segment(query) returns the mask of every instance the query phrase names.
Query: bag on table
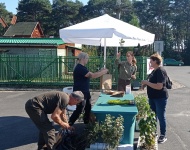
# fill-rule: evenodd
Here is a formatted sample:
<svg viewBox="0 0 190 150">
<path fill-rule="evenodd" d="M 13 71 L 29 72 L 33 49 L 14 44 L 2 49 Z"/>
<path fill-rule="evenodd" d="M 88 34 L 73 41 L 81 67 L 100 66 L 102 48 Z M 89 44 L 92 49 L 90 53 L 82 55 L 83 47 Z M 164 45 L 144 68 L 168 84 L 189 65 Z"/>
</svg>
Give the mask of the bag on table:
<svg viewBox="0 0 190 150">
<path fill-rule="evenodd" d="M 112 89 L 112 75 L 110 74 L 105 74 L 101 76 L 100 79 L 100 89 L 103 89 L 108 90 Z"/>
</svg>

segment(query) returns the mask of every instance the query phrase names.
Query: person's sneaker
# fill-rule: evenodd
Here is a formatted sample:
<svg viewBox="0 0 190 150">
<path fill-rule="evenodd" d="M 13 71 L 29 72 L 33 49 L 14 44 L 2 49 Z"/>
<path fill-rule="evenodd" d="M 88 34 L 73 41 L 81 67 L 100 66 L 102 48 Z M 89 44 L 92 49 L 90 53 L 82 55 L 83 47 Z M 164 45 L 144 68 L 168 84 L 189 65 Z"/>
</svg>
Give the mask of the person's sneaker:
<svg viewBox="0 0 190 150">
<path fill-rule="evenodd" d="M 167 141 L 167 139 L 165 135 L 160 135 L 160 137 L 158 139 L 158 143 L 165 143 L 163 142 Z"/>
</svg>

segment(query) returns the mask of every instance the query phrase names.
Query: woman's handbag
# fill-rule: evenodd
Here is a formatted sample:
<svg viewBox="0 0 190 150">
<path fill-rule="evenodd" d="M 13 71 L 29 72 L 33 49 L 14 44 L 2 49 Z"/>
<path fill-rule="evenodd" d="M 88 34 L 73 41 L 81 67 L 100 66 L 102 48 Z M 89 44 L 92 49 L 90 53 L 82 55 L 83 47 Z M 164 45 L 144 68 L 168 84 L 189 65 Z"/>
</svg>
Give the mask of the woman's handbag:
<svg viewBox="0 0 190 150">
<path fill-rule="evenodd" d="M 172 84 L 173 84 L 169 77 L 168 77 L 166 73 L 166 88 L 168 89 L 172 89 Z"/>
</svg>

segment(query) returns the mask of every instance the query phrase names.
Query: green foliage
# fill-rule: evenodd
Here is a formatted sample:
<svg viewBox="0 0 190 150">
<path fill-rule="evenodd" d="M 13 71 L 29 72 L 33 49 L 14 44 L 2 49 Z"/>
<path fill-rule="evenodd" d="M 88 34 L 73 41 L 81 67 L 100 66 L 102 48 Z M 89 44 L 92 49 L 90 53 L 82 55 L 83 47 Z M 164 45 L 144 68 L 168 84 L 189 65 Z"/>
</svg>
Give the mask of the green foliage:
<svg viewBox="0 0 190 150">
<path fill-rule="evenodd" d="M 7 11 L 4 3 L 0 3 L 0 17 L 2 17 L 3 18 L 5 22 L 8 26 L 4 28 L 0 23 L 0 36 L 4 35 L 4 34 L 8 28 L 10 24 L 12 16 L 13 16 L 13 14 Z"/>
<path fill-rule="evenodd" d="M 108 149 L 115 149 L 119 144 L 119 142 L 123 134 L 124 128 L 123 124 L 124 120 L 125 119 L 121 116 L 120 116 L 115 119 L 116 118 L 112 116 L 108 114 L 108 116 L 107 114 L 105 120 L 102 124 L 102 136 L 101 136 L 104 142 L 108 145 Z"/>
<path fill-rule="evenodd" d="M 135 99 L 135 104 L 136 104 L 138 111 L 138 115 L 137 113 L 136 119 L 138 120 L 142 118 L 145 118 L 147 116 L 147 112 L 150 108 L 150 105 L 149 107 L 147 96 L 143 95 L 136 95 L 134 101 Z"/>
<path fill-rule="evenodd" d="M 91 144 L 97 142 L 97 140 L 101 138 L 106 145 L 107 145 L 105 149 L 108 150 L 112 150 L 116 148 L 119 144 L 120 140 L 122 137 L 124 130 L 123 121 L 124 123 L 124 118 L 121 116 L 120 116 L 115 119 L 115 117 L 110 115 L 111 114 L 107 114 L 105 120 L 100 123 L 95 122 L 95 123 L 89 125 L 88 129 L 87 127 L 89 133 L 87 138 L 90 139 L 89 143 Z"/>
<path fill-rule="evenodd" d="M 157 127 L 156 124 L 156 120 L 155 113 L 151 110 L 150 109 L 145 113 L 147 113 L 146 117 L 141 119 L 139 123 L 140 133 L 141 141 L 143 144 L 142 146 L 146 148 L 147 150 L 151 150 L 154 149 L 155 143 L 156 142 L 158 141 L 155 141 Z"/>
<path fill-rule="evenodd" d="M 135 97 L 135 101 L 138 111 L 138 113 L 136 117 L 137 120 L 141 120 L 139 122 L 140 134 L 142 146 L 148 150 L 154 149 L 155 143 L 156 142 L 155 140 L 157 127 L 156 124 L 156 118 L 155 114 L 151 109 L 146 96 L 142 95 L 138 95 Z"/>
<path fill-rule="evenodd" d="M 190 38 L 186 41 L 185 45 L 186 43 L 186 47 L 183 53 L 182 54 L 182 58 L 184 59 L 180 59 L 184 62 L 185 65 L 190 65 L 190 58 L 189 60 L 190 56 Z"/>
<path fill-rule="evenodd" d="M 43 19 L 43 17 L 48 16 L 51 12 L 51 10 L 52 8 L 49 0 L 29 0 L 31 1 L 25 0 L 23 0 L 19 2 L 18 7 L 18 11 L 17 15 L 18 17 L 18 21 L 42 21 Z"/>
<path fill-rule="evenodd" d="M 118 18 L 118 14 L 121 14 L 120 19 L 131 24 L 141 28 L 145 30 L 155 34 L 155 40 L 159 40 L 164 41 L 164 48 L 163 57 L 168 58 L 174 58 L 177 60 L 183 60 L 186 64 L 190 64 L 189 59 L 189 52 L 190 50 L 188 44 L 190 37 L 190 21 L 189 17 L 190 13 L 190 1 L 184 0 L 177 0 L 173 1 L 169 0 L 145 0 L 141 1 L 133 0 L 134 1 L 126 0 L 122 0 L 120 4 L 116 4 L 116 1 L 110 0 L 89 0 L 87 5 L 84 6 L 80 1 L 54 0 L 52 6 L 49 0 L 22 0 L 18 2 L 17 15 L 17 22 L 26 21 L 26 22 L 33 21 L 39 21 L 46 37 L 50 35 L 57 37 L 59 37 L 59 29 L 87 20 L 97 17 L 106 13 L 113 17 Z M 153 47 L 145 46 L 141 46 L 135 54 L 137 56 L 150 56 L 153 52 Z M 4 3 L 0 3 L 0 14 L 10 26 L 10 21 L 12 17 L 12 13 L 9 13 L 6 9 Z M 107 48 L 107 56 L 115 56 L 115 48 Z M 119 51 L 125 52 L 129 50 L 133 50 L 133 47 L 128 48 L 120 47 Z M 0 27 L 0 32 L 2 36 L 6 30 L 2 27 Z"/>
<path fill-rule="evenodd" d="M 88 54 L 90 57 L 94 56 L 98 56 L 98 48 L 94 46 L 83 46 L 82 49 L 83 52 L 88 53 Z"/>
<path fill-rule="evenodd" d="M 51 17 L 50 19 L 52 23 L 51 28 L 52 32 L 53 30 L 52 35 L 59 37 L 59 29 L 64 28 L 77 23 L 82 21 L 79 18 L 79 11 L 83 5 L 81 2 L 77 1 L 76 2 L 63 0 L 55 0 L 53 1 Z"/>
<path fill-rule="evenodd" d="M 18 10 L 17 16 L 18 20 L 16 21 L 21 22 L 40 22 L 40 26 L 41 25 L 45 35 L 48 35 L 48 31 L 49 25 L 50 16 L 52 9 L 52 8 L 51 4 L 49 0 L 21 0 L 23 1 L 19 1 L 17 10 Z"/>
<path fill-rule="evenodd" d="M 136 26 L 137 27 L 141 27 L 139 25 L 139 21 L 138 17 L 134 14 L 132 14 L 132 18 L 130 22 L 128 22 L 132 25 Z"/>
<path fill-rule="evenodd" d="M 89 140 L 89 144 L 93 144 L 99 139 L 101 131 L 101 127 L 99 123 L 97 122 L 93 122 L 95 123 L 92 123 L 87 126 L 88 134 L 87 136 L 89 137 L 87 139 Z"/>
<path fill-rule="evenodd" d="M 107 102 L 108 104 L 119 105 L 129 105 L 134 104 L 134 101 L 132 100 L 123 100 L 118 99 L 114 100 L 110 100 Z"/>
</svg>

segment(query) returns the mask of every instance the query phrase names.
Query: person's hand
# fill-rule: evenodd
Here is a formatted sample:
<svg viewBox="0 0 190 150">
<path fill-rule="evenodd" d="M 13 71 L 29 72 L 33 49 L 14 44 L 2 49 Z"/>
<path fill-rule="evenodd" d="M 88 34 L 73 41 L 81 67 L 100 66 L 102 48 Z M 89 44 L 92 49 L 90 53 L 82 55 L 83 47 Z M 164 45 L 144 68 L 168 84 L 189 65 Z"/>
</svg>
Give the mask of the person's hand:
<svg viewBox="0 0 190 150">
<path fill-rule="evenodd" d="M 147 85 L 148 81 L 146 80 L 142 80 L 141 83 L 143 85 Z"/>
<path fill-rule="evenodd" d="M 133 79 L 136 79 L 136 75 L 131 75 L 132 80 Z"/>
<path fill-rule="evenodd" d="M 74 131 L 76 129 L 72 126 L 69 126 L 67 129 L 71 131 Z"/>
<path fill-rule="evenodd" d="M 121 55 L 120 51 L 118 54 L 117 52 L 117 57 L 115 58 L 119 59 Z"/>
<path fill-rule="evenodd" d="M 108 69 L 105 68 L 100 71 L 104 74 L 106 74 L 108 71 Z"/>
<path fill-rule="evenodd" d="M 144 89 L 146 86 L 147 85 L 141 84 L 140 90 L 144 90 Z"/>
</svg>

